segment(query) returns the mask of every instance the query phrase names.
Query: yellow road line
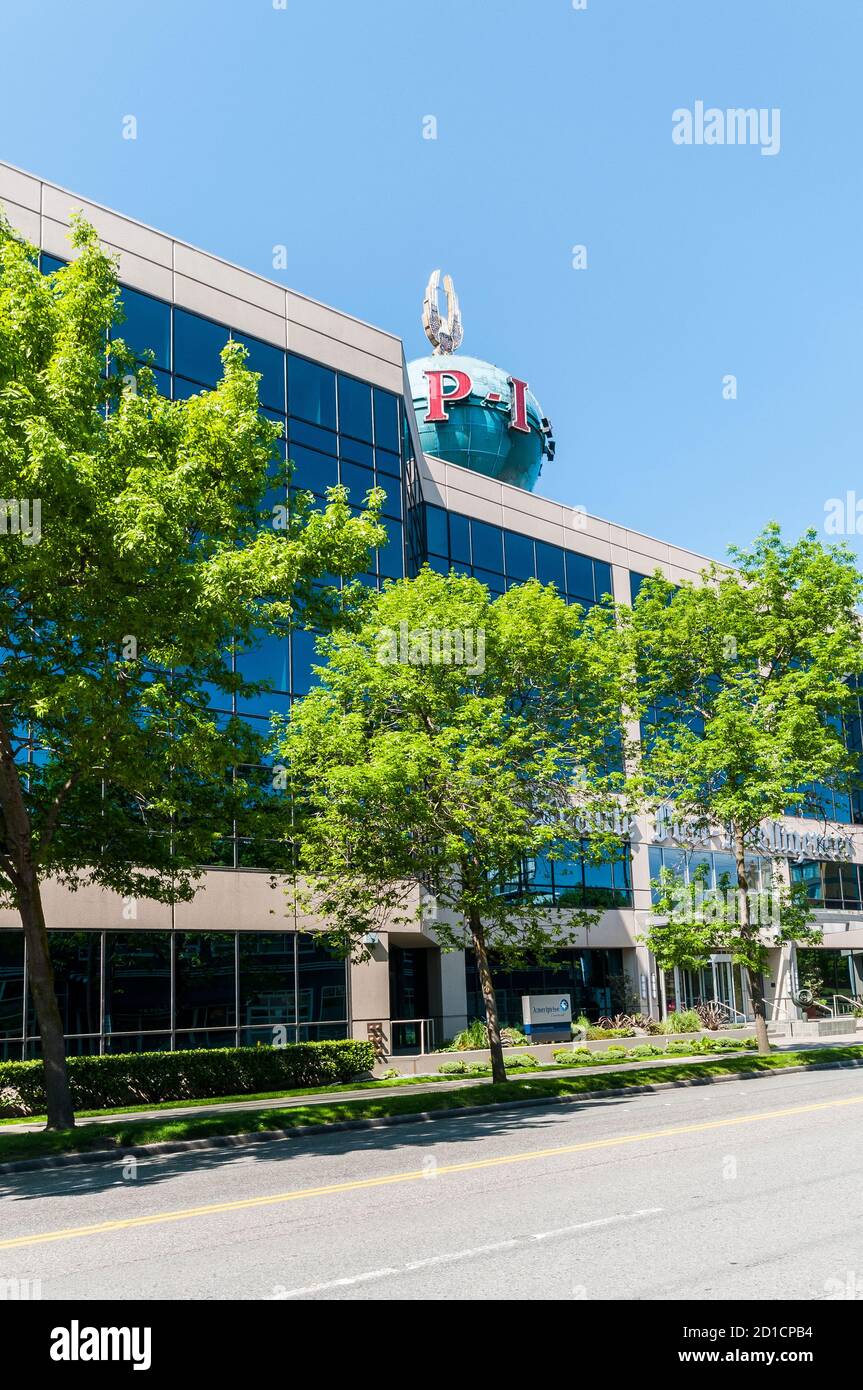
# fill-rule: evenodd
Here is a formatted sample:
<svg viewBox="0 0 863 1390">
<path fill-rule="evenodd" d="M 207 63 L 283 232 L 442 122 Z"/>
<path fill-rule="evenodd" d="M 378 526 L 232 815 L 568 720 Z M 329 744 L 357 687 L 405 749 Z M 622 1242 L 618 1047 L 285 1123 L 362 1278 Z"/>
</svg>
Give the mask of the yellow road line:
<svg viewBox="0 0 863 1390">
<path fill-rule="evenodd" d="M 0 1240 L 0 1249 L 9 1249 L 146 1227 L 222 1213 L 242 1211 L 306 1199 L 386 1186 L 398 1183 L 429 1179 L 426 1169 L 405 1172 L 221 1203 L 211 1204 L 179 1210 Z M 685 1125 L 608 1138 L 437 1167 L 434 1171 L 436 1177 L 609 1148 L 829 1110 L 863 1104 L 863 1095 L 746 1115 L 727 1117 Z"/>
</svg>

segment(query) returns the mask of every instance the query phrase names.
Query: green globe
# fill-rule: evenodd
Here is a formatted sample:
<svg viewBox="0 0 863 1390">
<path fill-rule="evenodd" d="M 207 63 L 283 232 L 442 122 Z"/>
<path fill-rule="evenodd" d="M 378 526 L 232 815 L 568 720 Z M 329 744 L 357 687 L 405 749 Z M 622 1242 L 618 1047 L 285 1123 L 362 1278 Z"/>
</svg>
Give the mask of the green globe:
<svg viewBox="0 0 863 1390">
<path fill-rule="evenodd" d="M 549 425 L 535 396 L 517 379 L 495 365 L 472 357 L 455 354 L 430 356 L 414 360 L 407 367 L 423 452 L 526 490 L 533 489 L 539 477 L 544 458 L 554 457 L 554 446 Z M 521 393 L 521 412 L 518 398 L 513 404 L 513 396 Z"/>
</svg>

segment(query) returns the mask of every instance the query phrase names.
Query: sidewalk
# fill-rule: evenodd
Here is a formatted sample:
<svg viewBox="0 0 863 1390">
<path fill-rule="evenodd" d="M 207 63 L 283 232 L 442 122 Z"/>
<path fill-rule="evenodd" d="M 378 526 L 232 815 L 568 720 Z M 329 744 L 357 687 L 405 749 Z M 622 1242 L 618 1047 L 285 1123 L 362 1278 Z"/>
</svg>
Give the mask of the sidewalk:
<svg viewBox="0 0 863 1390">
<path fill-rule="evenodd" d="M 205 1103 L 155 1109 L 143 1108 L 79 1118 L 76 1125 L 119 1123 L 134 1120 L 164 1120 L 202 1115 L 215 1115 L 236 1112 L 337 1104 L 354 1100 L 377 1099 L 465 1088 L 488 1082 L 488 1077 L 466 1077 L 453 1080 L 421 1082 L 409 1085 L 367 1087 L 328 1093 L 310 1091 L 301 1095 L 214 1103 Z M 697 1057 L 669 1057 L 594 1066 L 563 1067 L 557 1065 L 510 1073 L 511 1080 L 528 1079 L 532 1077 L 597 1075 L 609 1071 L 634 1071 L 666 1066 L 692 1065 L 697 1068 L 701 1063 L 749 1055 L 751 1051 L 742 1049 Z M 863 1044 L 863 1035 L 850 1033 L 827 1039 L 800 1040 L 773 1043 L 774 1052 L 799 1052 Z M 0 1133 L 9 1135 L 40 1131 L 44 1128 L 44 1121 L 3 1122 Z"/>
</svg>

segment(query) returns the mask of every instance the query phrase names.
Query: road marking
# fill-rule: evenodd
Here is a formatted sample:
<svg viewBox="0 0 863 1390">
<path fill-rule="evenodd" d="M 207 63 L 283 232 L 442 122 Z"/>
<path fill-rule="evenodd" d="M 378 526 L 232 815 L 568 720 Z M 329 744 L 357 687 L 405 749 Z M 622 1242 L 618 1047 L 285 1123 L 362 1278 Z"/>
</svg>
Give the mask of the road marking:
<svg viewBox="0 0 863 1390">
<path fill-rule="evenodd" d="M 533 1243 L 578 1233 L 615 1224 L 636 1220 L 648 1215 L 660 1214 L 663 1208 L 648 1208 L 625 1214 L 618 1214 L 565 1227 L 430 1257 L 408 1263 L 399 1268 L 390 1267 L 289 1290 L 279 1285 L 267 1301 L 282 1301 L 383 1279 L 466 1260 L 488 1254 L 525 1247 Z"/>
<path fill-rule="evenodd" d="M 404 1182 L 436 1180 L 444 1175 L 470 1172 L 548 1158 L 598 1150 L 836 1109 L 863 1104 L 862 1095 L 746 1115 L 734 1116 L 656 1130 L 589 1141 L 437 1167 L 431 1180 L 427 1170 L 415 1170 L 263 1196 L 224 1202 L 18 1237 L 0 1241 L 1 1250 L 105 1234 L 218 1214 L 247 1210 L 347 1192 L 383 1187 Z"/>
</svg>

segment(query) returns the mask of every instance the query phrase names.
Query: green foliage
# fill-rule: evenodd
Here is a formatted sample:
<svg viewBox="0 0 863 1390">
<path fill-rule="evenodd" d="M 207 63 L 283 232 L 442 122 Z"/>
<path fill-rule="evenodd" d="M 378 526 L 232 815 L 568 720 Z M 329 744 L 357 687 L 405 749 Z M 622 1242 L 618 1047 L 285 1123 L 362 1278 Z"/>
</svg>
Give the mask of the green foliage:
<svg viewBox="0 0 863 1390">
<path fill-rule="evenodd" d="M 636 1035 L 636 1029 L 632 1027 L 609 1028 L 592 1025 L 588 1027 L 586 1035 L 589 1041 L 601 1040 L 610 1038 L 625 1037 L 631 1037 Z"/>
<path fill-rule="evenodd" d="M 211 709 L 208 691 L 253 693 L 264 688 L 231 674 L 230 647 L 247 651 L 267 632 L 348 619 L 354 600 L 313 582 L 325 573 L 350 576 L 366 568 L 369 550 L 383 538 L 377 493 L 365 514 L 352 518 L 343 489 L 334 491 L 324 512 L 312 512 L 303 498 L 288 516 L 260 515 L 260 498 L 275 481 L 277 426 L 258 412 L 257 377 L 244 366 L 246 351 L 238 342 L 225 346 L 220 384 L 185 401 L 169 401 L 157 392 L 152 371 L 131 359 L 117 326 L 122 313 L 115 265 L 83 220 L 72 227 L 73 261 L 49 275 L 39 273 L 37 257 L 0 216 L 0 497 L 39 501 L 42 537 L 34 544 L 11 535 L 0 538 L 0 747 L 20 766 L 30 748 L 43 753 L 18 782 L 28 822 L 28 847 L 39 878 L 52 877 L 76 888 L 89 881 L 131 896 L 169 901 L 191 897 L 199 863 L 210 862 L 217 829 L 237 817 L 250 835 L 270 827 L 272 795 L 250 773 L 266 746 L 242 720 L 224 720 Z M 8 838 L 0 847 L 0 897 L 17 906 L 21 872 Z"/>
<path fill-rule="evenodd" d="M 75 1108 L 88 1109 L 122 1106 L 136 1107 L 164 1101 L 246 1094 L 343 1083 L 370 1072 L 375 1062 L 372 1043 L 352 1040 L 291 1044 L 284 1047 L 235 1048 L 70 1057 L 67 1062 Z M 46 1109 L 43 1062 L 37 1061 L 0 1061 L 0 1116 L 42 1115 Z"/>
<path fill-rule="evenodd" d="M 465 1075 L 469 1073 L 470 1069 L 469 1065 L 465 1061 L 459 1060 L 441 1062 L 438 1069 L 442 1075 Z"/>
<path fill-rule="evenodd" d="M 540 1060 L 531 1054 L 515 1054 L 506 1056 L 506 1066 L 507 1070 L 527 1070 L 539 1068 L 541 1065 Z"/>
<path fill-rule="evenodd" d="M 477 1019 L 470 1021 L 467 1027 L 457 1034 L 453 1039 L 451 1044 L 452 1050 L 474 1050 L 488 1048 L 489 1044 L 487 1027 L 484 1021 Z"/>
<path fill-rule="evenodd" d="M 701 1033 L 703 1026 L 702 1021 L 696 1010 L 671 1011 L 660 1024 L 660 1031 L 669 1034 L 692 1033 Z"/>
<path fill-rule="evenodd" d="M 631 715 L 643 720 L 645 736 L 640 753 L 639 777 L 645 794 L 656 804 L 668 802 L 690 845 L 725 830 L 737 862 L 736 881 L 725 892 L 695 881 L 688 891 L 667 873 L 656 883 L 655 919 L 645 939 L 661 965 L 699 966 L 720 950 L 758 978 L 766 966 L 766 936 L 762 908 L 768 908 L 771 944 L 819 940 L 804 892 L 778 884 L 765 904 L 753 890 L 748 858 L 757 848 L 760 822 L 782 816 L 791 806 L 808 815 L 826 817 L 817 786 L 857 779 L 856 755 L 847 749 L 841 734 L 842 715 L 856 700 L 855 682 L 863 670 L 863 653 L 857 608 L 863 593 L 863 579 L 847 546 L 824 547 L 811 531 L 795 544 L 785 544 L 776 525 L 769 525 L 748 551 L 731 549 L 734 570 L 714 565 L 704 572 L 701 583 L 673 584 L 658 573 L 643 583 L 633 608 L 620 611 L 620 630 L 630 652 L 632 683 L 628 702 Z M 763 1033 L 764 1012 L 758 983 L 757 1013 Z"/>
<path fill-rule="evenodd" d="M 551 947 L 573 943 L 575 932 L 597 918 L 591 910 L 558 910 L 523 889 L 520 873 L 526 858 L 568 856 L 589 821 L 592 856 L 621 853 L 621 837 L 601 819 L 622 783 L 608 764 L 618 730 L 621 693 L 618 652 L 605 638 L 611 614 L 599 608 L 585 615 L 534 580 L 495 598 L 475 578 L 441 575 L 425 568 L 415 580 L 393 583 L 371 598 L 371 607 L 360 627 L 320 642 L 322 684 L 296 705 L 281 739 L 281 758 L 304 789 L 304 813 L 295 827 L 309 887 L 308 904 L 334 923 L 345 949 L 360 953 L 367 933 L 424 918 L 444 948 L 463 948 L 475 923 L 488 948 L 510 964 L 544 959 Z M 404 632 L 414 635 L 467 632 L 484 647 L 481 664 L 393 660 L 386 635 Z"/>
</svg>

